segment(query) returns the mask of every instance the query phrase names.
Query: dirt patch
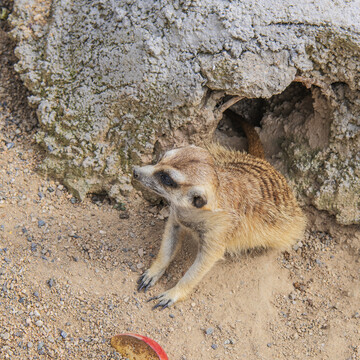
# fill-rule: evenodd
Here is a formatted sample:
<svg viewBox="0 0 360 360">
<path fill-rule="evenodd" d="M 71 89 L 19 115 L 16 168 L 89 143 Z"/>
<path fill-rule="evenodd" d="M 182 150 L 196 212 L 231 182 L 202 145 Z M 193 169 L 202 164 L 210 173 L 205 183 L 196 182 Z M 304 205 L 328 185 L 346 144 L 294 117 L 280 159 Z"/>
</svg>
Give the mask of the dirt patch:
<svg viewBox="0 0 360 360">
<path fill-rule="evenodd" d="M 196 251 L 194 244 L 188 242 L 158 284 L 146 294 L 136 292 L 136 280 L 149 265 L 157 252 L 166 220 L 161 207 L 149 205 L 138 194 L 121 204 L 113 204 L 102 196 L 90 196 L 80 203 L 58 182 L 40 176 L 36 170 L 41 160 L 41 154 L 34 141 L 33 114 L 25 102 L 26 94 L 12 69 L 13 57 L 10 43 L 1 35 L 0 46 L 1 51 L 0 118 L 2 138 L 0 142 L 0 314 L 0 354 L 3 359 L 120 359 L 110 346 L 110 337 L 117 333 L 136 332 L 153 338 L 164 347 L 170 359 L 305 359 L 360 359 L 359 231 L 356 227 L 338 228 L 332 219 L 310 209 L 308 213 L 311 222 L 304 239 L 286 252 L 268 252 L 247 254 L 218 263 L 205 278 L 187 300 L 165 311 L 152 311 L 148 299 L 173 286 L 191 264 Z"/>
</svg>

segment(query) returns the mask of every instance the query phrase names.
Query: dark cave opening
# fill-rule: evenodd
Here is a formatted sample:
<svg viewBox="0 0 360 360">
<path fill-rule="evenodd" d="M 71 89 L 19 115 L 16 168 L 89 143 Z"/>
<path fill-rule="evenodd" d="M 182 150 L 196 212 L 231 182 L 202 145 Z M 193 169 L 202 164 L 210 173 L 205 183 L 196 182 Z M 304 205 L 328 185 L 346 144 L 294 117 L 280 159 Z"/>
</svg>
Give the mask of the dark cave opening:
<svg viewBox="0 0 360 360">
<path fill-rule="evenodd" d="M 234 112 L 249 124 L 253 125 L 259 134 L 262 142 L 265 142 L 264 146 L 266 153 L 267 143 L 266 136 L 261 136 L 265 122 L 268 124 L 270 117 L 272 122 L 272 131 L 273 135 L 272 140 L 278 134 L 279 139 L 283 134 L 282 127 L 284 126 L 283 122 L 294 112 L 302 112 L 307 116 L 314 111 L 313 107 L 312 90 L 307 88 L 302 84 L 297 82 L 293 82 L 281 93 L 273 96 L 267 99 L 265 98 L 243 99 L 231 106 L 229 109 Z M 237 120 L 224 114 L 218 125 L 214 136 L 216 141 L 225 146 L 238 150 L 247 150 L 247 140 Z M 224 101 L 228 100 L 227 96 Z M 272 153 L 267 156 L 273 155 L 273 151 Z M 279 128 L 278 132 L 275 128 Z"/>
</svg>

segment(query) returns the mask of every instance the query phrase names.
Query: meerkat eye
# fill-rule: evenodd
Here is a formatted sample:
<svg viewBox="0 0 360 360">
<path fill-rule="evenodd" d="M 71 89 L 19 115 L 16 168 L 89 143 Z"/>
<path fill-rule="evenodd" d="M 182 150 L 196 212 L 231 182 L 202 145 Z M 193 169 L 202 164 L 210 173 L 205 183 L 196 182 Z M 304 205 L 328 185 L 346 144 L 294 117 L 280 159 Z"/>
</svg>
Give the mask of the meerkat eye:
<svg viewBox="0 0 360 360">
<path fill-rule="evenodd" d="M 193 199 L 192 204 L 197 208 L 202 208 L 205 204 L 206 206 L 207 202 L 205 198 L 201 196 L 194 196 Z"/>
<path fill-rule="evenodd" d="M 163 185 L 171 187 L 177 187 L 177 184 L 167 173 L 161 172 L 159 175 L 160 180 Z"/>
</svg>

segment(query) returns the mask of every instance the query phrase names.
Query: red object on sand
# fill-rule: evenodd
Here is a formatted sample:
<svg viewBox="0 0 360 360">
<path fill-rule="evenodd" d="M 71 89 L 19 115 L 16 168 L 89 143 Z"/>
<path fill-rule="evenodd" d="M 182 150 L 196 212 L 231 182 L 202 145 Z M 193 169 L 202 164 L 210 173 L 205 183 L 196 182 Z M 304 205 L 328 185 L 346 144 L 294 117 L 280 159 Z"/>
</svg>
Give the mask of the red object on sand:
<svg viewBox="0 0 360 360">
<path fill-rule="evenodd" d="M 111 338 L 111 346 L 115 348 L 121 355 L 126 357 L 132 360 L 169 360 L 165 352 L 159 344 L 153 340 L 147 337 L 137 334 L 125 333 L 127 334 L 122 334 L 116 335 Z"/>
</svg>

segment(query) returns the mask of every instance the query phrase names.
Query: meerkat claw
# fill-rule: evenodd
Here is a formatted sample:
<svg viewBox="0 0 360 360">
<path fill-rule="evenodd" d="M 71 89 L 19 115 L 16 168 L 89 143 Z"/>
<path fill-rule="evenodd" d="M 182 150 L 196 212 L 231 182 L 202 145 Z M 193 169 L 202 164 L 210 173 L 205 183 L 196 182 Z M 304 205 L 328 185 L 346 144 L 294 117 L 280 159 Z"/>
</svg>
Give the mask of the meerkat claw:
<svg viewBox="0 0 360 360">
<path fill-rule="evenodd" d="M 161 311 L 165 309 L 166 308 L 168 308 L 172 303 L 170 299 L 166 304 L 162 306 Z"/>
<path fill-rule="evenodd" d="M 152 310 L 154 310 L 159 307 L 161 306 L 160 302 L 158 303 L 154 306 L 153 306 Z"/>
<path fill-rule="evenodd" d="M 151 282 L 151 281 L 148 282 L 144 281 L 138 285 L 137 291 L 139 292 L 143 289 L 148 288 Z"/>
<path fill-rule="evenodd" d="M 139 283 L 137 290 L 140 292 L 143 288 L 146 292 L 150 286 L 151 288 L 152 278 L 148 279 L 146 276 L 146 273 L 144 273 L 140 278 L 138 281 L 138 285 Z"/>
<path fill-rule="evenodd" d="M 148 300 L 148 302 L 152 300 L 159 300 L 159 302 L 151 309 L 154 310 L 159 307 L 160 308 L 162 308 L 159 310 L 165 310 L 163 309 L 167 308 L 172 305 L 175 301 L 172 299 L 167 297 L 166 294 L 160 294 L 162 295 L 152 297 L 152 298 Z"/>
<path fill-rule="evenodd" d="M 143 282 L 139 284 L 137 288 L 137 291 L 140 292 L 143 288 L 145 286 Z"/>
<path fill-rule="evenodd" d="M 159 307 L 161 307 L 160 311 L 161 310 L 163 310 L 171 305 L 174 302 L 170 299 L 164 299 L 160 301 L 151 309 L 154 310 Z"/>
<path fill-rule="evenodd" d="M 146 273 L 143 273 L 139 278 L 137 281 L 137 284 L 140 284 L 144 279 Z"/>
<path fill-rule="evenodd" d="M 148 292 L 147 291 L 151 286 L 151 280 L 144 288 L 144 293 Z"/>
<path fill-rule="evenodd" d="M 148 302 L 158 299 L 158 296 L 153 296 L 155 297 L 152 297 L 145 302 Z"/>
</svg>

